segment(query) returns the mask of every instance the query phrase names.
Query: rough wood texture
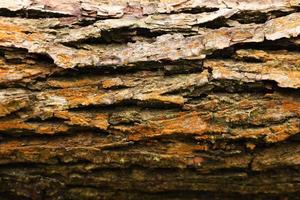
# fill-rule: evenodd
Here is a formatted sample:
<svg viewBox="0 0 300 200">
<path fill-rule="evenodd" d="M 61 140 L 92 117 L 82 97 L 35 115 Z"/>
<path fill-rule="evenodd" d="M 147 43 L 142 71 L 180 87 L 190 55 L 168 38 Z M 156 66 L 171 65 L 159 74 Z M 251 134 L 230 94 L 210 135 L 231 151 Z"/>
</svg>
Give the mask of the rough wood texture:
<svg viewBox="0 0 300 200">
<path fill-rule="evenodd" d="M 300 37 L 300 2 L 296 0 L 156 0 L 131 1 L 125 0 L 0 0 L 0 199 L 195 199 L 300 199 Z"/>
</svg>

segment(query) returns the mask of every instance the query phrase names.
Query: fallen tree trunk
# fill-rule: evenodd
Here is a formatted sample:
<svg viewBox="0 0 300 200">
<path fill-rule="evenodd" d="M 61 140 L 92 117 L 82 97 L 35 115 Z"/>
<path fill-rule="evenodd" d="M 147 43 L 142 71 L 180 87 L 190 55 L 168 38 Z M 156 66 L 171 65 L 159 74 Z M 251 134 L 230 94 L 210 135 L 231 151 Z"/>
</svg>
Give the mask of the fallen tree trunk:
<svg viewBox="0 0 300 200">
<path fill-rule="evenodd" d="M 221 1 L 188 0 L 166 1 L 142 1 L 66 0 L 62 2 L 57 0 L 1 0 L 0 8 L 0 199 L 219 199 L 278 199 L 283 198 L 298 199 L 300 192 L 300 147 L 299 142 L 300 122 L 300 38 L 300 5 L 298 0 L 248 1 L 227 0 Z"/>
</svg>

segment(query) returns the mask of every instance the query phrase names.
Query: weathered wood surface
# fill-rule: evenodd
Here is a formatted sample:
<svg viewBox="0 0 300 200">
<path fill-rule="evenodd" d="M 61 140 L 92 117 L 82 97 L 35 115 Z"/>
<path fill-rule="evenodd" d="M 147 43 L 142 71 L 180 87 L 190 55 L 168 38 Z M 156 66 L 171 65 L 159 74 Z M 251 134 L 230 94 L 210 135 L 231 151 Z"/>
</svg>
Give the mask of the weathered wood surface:
<svg viewBox="0 0 300 200">
<path fill-rule="evenodd" d="M 101 0 L 0 0 L 0 199 L 215 199 L 299 199 L 300 189 L 300 39 L 300 2 L 296 0 L 222 0 L 159 0 L 155 1 Z"/>
</svg>

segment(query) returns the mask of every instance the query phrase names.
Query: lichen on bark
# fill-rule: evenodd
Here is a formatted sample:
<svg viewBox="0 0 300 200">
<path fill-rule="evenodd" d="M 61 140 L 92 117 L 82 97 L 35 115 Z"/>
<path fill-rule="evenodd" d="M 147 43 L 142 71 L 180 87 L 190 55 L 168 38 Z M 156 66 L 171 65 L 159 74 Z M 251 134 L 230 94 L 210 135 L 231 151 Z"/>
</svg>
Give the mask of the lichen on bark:
<svg viewBox="0 0 300 200">
<path fill-rule="evenodd" d="M 300 189 L 300 147 L 299 143 L 300 123 L 300 35 L 300 2 L 296 0 L 241 0 L 211 0 L 159 0 L 155 1 L 145 0 L 112 0 L 50 0 L 1 0 L 0 5 L 0 199 L 221 199 L 299 199 Z"/>
</svg>

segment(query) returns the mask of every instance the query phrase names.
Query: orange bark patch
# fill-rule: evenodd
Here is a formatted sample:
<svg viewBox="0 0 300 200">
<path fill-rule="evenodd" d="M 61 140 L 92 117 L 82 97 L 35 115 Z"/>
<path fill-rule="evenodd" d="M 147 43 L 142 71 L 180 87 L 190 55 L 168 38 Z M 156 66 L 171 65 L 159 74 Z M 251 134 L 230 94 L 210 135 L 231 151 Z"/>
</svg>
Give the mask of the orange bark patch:
<svg viewBox="0 0 300 200">
<path fill-rule="evenodd" d="M 94 116 L 84 113 L 76 113 L 65 111 L 60 111 L 55 113 L 55 116 L 60 118 L 69 120 L 67 123 L 71 125 L 88 126 L 92 127 L 96 127 L 103 130 L 107 130 L 108 126 L 109 126 L 108 119 L 108 115 L 106 114 L 97 114 Z"/>
<path fill-rule="evenodd" d="M 118 86 L 123 85 L 123 81 L 119 78 L 111 78 L 113 79 L 109 79 L 102 81 L 102 87 L 106 89 L 116 86 Z"/>
<path fill-rule="evenodd" d="M 282 100 L 282 105 L 284 109 L 285 110 L 291 112 L 295 112 L 299 113 L 300 109 L 300 102 L 296 101 L 292 101 L 284 100 L 283 102 Z"/>
<path fill-rule="evenodd" d="M 183 114 L 183 115 L 178 117 L 178 118 L 167 120 L 159 122 L 161 129 L 162 134 L 185 133 L 183 134 L 201 134 L 207 129 L 207 125 L 202 119 L 197 112 L 193 112 L 189 114 Z"/>
<path fill-rule="evenodd" d="M 10 120 L 4 120 L 0 121 L 0 131 L 6 131 L 10 132 L 12 130 L 17 130 L 17 131 L 21 130 L 25 130 L 37 133 L 38 134 L 50 134 L 50 135 L 63 132 L 67 132 L 69 129 L 69 127 L 68 126 L 63 124 L 49 123 L 27 123 L 21 120 L 16 119 L 12 119 Z"/>
<path fill-rule="evenodd" d="M 203 121 L 203 120 L 199 115 L 197 112 L 193 112 L 188 114 L 183 113 L 176 117 L 172 119 L 156 121 L 145 125 L 138 125 L 126 130 L 131 134 L 128 136 L 129 140 L 138 140 L 144 137 L 153 137 L 166 135 L 177 134 L 189 134 L 200 135 L 204 133 L 207 129 L 207 123 Z"/>
</svg>

